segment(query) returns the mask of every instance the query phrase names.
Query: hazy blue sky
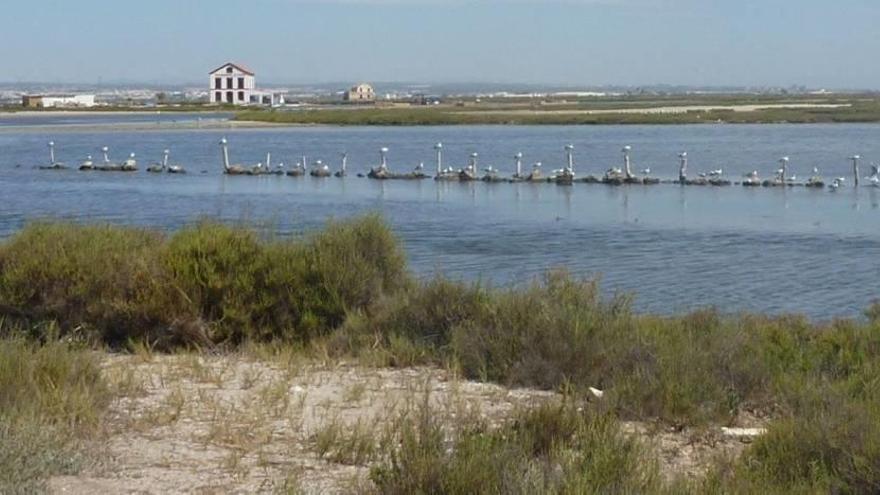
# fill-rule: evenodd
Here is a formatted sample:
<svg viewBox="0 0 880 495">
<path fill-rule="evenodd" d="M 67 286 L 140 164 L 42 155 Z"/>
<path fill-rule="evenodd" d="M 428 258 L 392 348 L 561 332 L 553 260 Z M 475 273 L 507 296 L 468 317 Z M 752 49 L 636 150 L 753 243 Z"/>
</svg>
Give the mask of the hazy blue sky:
<svg viewBox="0 0 880 495">
<path fill-rule="evenodd" d="M 1 81 L 94 82 L 98 81 L 201 82 L 209 70 L 228 60 L 240 61 L 258 72 L 258 81 L 283 83 L 338 81 L 510 82 L 586 85 L 622 84 L 759 85 L 805 84 L 813 87 L 880 88 L 880 0 L 303 0 L 152 0 L 148 1 L 74 0 L 3 0 L 0 43 Z"/>
</svg>

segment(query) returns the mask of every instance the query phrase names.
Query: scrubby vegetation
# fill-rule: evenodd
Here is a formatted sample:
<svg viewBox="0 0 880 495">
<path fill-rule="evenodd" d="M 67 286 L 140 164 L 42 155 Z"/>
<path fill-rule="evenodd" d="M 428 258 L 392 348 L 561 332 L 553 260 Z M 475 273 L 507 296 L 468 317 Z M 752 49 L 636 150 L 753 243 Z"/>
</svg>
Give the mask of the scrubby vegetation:
<svg viewBox="0 0 880 495">
<path fill-rule="evenodd" d="M 497 429 L 490 429 L 484 424 L 460 424 L 448 431 L 438 413 L 425 407 L 404 418 L 399 427 L 400 448 L 391 452 L 388 461 L 374 468 L 371 474 L 377 493 L 392 495 L 440 493 L 449 494 L 485 493 L 498 494 L 514 494 L 661 493 L 667 490 L 660 476 L 657 464 L 651 461 L 647 451 L 640 442 L 622 432 L 616 419 L 609 415 L 576 408 L 569 404 L 541 406 L 534 410 L 520 413 L 514 420 Z"/>
<path fill-rule="evenodd" d="M 303 341 L 328 332 L 342 323 L 347 312 L 364 308 L 381 294 L 394 292 L 407 280 L 402 252 L 386 226 L 375 216 L 354 222 L 330 224 L 324 231 L 297 241 L 265 240 L 252 230 L 205 222 L 182 230 L 170 237 L 154 232 L 131 228 L 43 223 L 30 226 L 0 247 L 0 311 L 5 317 L 31 323 L 53 321 L 59 324 L 60 334 L 119 347 L 130 340 L 142 340 L 162 346 L 236 344 L 248 340 L 273 340 Z"/>
<path fill-rule="evenodd" d="M 385 442 L 382 449 L 364 439 L 352 459 L 379 459 L 371 477 L 381 493 L 586 493 L 680 491 L 743 493 L 871 493 L 880 490 L 880 321 L 876 304 L 866 311 L 867 319 L 813 322 L 797 316 L 726 315 L 712 308 L 673 318 L 635 314 L 626 295 L 603 297 L 597 283 L 556 271 L 526 287 L 500 288 L 436 278 L 416 282 L 408 275 L 400 246 L 381 219 L 371 216 L 329 225 L 324 231 L 294 240 L 267 239 L 245 228 L 203 222 L 169 236 L 139 229 L 43 223 L 30 226 L 0 246 L 0 315 L 46 343 L 44 347 L 16 340 L 4 344 L 0 368 L 0 405 L 6 419 L 45 412 L 48 425 L 91 424 L 100 412 L 101 386 L 89 359 L 54 341 L 59 338 L 114 346 L 211 347 L 270 342 L 312 347 L 328 358 L 354 357 L 385 366 L 441 364 L 475 379 L 562 391 L 569 400 L 562 408 L 531 411 L 497 430 L 475 423 L 445 434 L 426 416 L 402 423 L 399 442 Z M 639 445 L 618 431 L 617 419 L 657 421 L 672 428 L 733 424 L 744 415 L 769 421 L 769 429 L 737 460 L 722 460 L 700 484 L 671 487 L 660 481 Z M 590 386 L 605 391 L 599 406 L 582 407 Z M 4 419 L 6 442 L 27 431 Z M 23 393 L 46 385 L 47 395 Z"/>
<path fill-rule="evenodd" d="M 19 338 L 0 339 L 0 493 L 31 493 L 42 488 L 43 483 L 48 476 L 56 474 L 74 474 L 87 459 L 78 447 L 78 443 L 89 436 L 96 427 L 109 398 L 109 390 L 101 377 L 97 358 L 94 354 L 61 342 L 52 342 L 42 346 Z M 5 325 L 0 323 L 0 330 L 12 331 Z"/>
</svg>

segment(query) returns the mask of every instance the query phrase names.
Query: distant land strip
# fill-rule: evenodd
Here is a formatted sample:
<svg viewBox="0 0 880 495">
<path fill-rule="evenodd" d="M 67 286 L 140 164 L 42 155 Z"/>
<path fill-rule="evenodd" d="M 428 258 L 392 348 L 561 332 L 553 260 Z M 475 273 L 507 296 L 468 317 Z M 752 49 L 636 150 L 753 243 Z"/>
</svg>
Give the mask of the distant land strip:
<svg viewBox="0 0 880 495">
<path fill-rule="evenodd" d="M 847 101 L 751 102 L 722 103 L 706 102 L 659 102 L 655 104 L 620 102 L 617 106 L 579 103 L 556 105 L 488 104 L 478 103 L 470 106 L 448 105 L 433 106 L 307 107 L 293 109 L 247 110 L 236 113 L 234 119 L 238 121 L 267 122 L 281 124 L 402 126 L 407 125 L 594 125 L 641 124 L 756 123 L 764 124 L 781 123 L 851 123 L 880 122 L 880 98 L 860 98 Z"/>
</svg>

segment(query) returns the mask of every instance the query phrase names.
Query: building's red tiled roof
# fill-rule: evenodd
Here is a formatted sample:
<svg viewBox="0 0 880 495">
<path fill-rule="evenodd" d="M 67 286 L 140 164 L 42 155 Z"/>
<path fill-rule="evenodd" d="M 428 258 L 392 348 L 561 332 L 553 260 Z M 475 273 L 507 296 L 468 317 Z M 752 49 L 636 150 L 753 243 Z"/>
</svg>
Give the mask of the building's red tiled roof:
<svg viewBox="0 0 880 495">
<path fill-rule="evenodd" d="M 208 73 L 213 74 L 225 68 L 230 65 L 245 73 L 245 74 L 253 76 L 254 72 L 250 70 L 246 67 L 240 64 L 231 62 L 227 62 L 213 70 Z"/>
</svg>

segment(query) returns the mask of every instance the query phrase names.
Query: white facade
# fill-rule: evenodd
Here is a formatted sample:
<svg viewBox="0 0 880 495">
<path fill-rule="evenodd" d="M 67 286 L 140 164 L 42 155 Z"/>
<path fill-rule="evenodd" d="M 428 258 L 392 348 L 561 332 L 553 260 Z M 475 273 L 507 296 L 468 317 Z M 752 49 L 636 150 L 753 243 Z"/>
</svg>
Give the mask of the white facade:
<svg viewBox="0 0 880 495">
<path fill-rule="evenodd" d="M 209 73 L 209 99 L 211 103 L 221 104 L 247 105 L 252 103 L 252 97 L 256 96 L 256 90 L 254 73 L 238 64 L 227 63 Z M 258 96 L 257 100 L 262 100 Z"/>
<path fill-rule="evenodd" d="M 95 94 L 66 94 L 64 95 L 27 95 L 23 96 L 23 105 L 27 107 L 48 108 L 71 107 L 95 107 Z"/>
</svg>

